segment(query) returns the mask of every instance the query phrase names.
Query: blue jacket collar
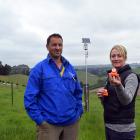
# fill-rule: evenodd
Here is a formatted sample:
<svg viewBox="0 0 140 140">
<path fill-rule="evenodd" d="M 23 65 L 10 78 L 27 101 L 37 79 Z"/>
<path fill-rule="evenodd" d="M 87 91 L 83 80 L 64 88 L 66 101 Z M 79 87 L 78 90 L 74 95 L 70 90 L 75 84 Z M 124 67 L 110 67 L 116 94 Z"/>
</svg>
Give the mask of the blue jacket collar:
<svg viewBox="0 0 140 140">
<path fill-rule="evenodd" d="M 69 62 L 66 58 L 65 58 L 62 56 L 61 55 L 61 59 L 64 66 L 65 66 L 70 63 Z M 51 57 L 49 53 L 47 56 L 47 62 L 49 63 L 53 61 L 52 57 Z"/>
</svg>

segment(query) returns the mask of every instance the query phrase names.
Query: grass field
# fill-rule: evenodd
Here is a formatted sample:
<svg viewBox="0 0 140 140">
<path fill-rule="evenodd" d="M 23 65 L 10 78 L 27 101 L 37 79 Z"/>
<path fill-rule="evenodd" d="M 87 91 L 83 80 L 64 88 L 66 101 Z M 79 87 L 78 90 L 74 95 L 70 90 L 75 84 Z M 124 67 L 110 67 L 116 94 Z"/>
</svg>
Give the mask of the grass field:
<svg viewBox="0 0 140 140">
<path fill-rule="evenodd" d="M 8 75 L 6 76 L 0 75 L 0 80 L 6 82 L 10 82 L 11 83 L 12 82 L 16 84 L 25 85 L 26 85 L 28 77 L 27 75 L 17 74 L 13 75 Z"/>
<path fill-rule="evenodd" d="M 87 72 L 87 76 L 89 85 L 93 85 L 97 84 L 98 80 L 99 80 L 98 76 L 88 73 Z M 83 71 L 77 71 L 77 74 L 80 82 L 81 80 L 84 84 L 85 82 L 85 72 Z"/>
<path fill-rule="evenodd" d="M 29 118 L 26 113 L 24 109 L 23 103 L 24 87 L 20 86 L 14 88 L 14 104 L 12 107 L 11 100 L 11 94 L 10 87 L 6 86 L 0 85 L 0 133 L 0 140 L 35 140 L 36 137 L 35 132 L 35 124 Z M 90 98 L 90 110 L 88 113 L 84 113 L 83 117 L 81 118 L 80 125 L 79 140 L 105 140 L 104 134 L 104 130 L 102 112 L 102 107 L 99 101 L 95 95 L 91 93 Z M 140 113 L 140 97 L 137 97 L 136 106 L 136 115 L 137 135 L 137 139 L 135 140 L 140 140 Z"/>
<path fill-rule="evenodd" d="M 140 74 L 140 67 L 136 68 L 133 70 L 138 74 Z"/>
<path fill-rule="evenodd" d="M 3 81 L 8 82 L 12 82 L 16 84 L 18 83 L 18 84 L 22 85 L 26 85 L 28 77 L 29 76 L 18 74 L 14 74 L 16 75 L 8 75 L 6 76 L 0 75 L 0 80 Z M 98 77 L 98 76 L 88 73 L 87 72 L 88 81 L 90 85 L 93 85 L 97 83 L 99 78 Z M 77 73 L 79 80 L 83 82 L 84 84 L 85 82 L 85 72 L 83 71 L 78 71 Z"/>
</svg>

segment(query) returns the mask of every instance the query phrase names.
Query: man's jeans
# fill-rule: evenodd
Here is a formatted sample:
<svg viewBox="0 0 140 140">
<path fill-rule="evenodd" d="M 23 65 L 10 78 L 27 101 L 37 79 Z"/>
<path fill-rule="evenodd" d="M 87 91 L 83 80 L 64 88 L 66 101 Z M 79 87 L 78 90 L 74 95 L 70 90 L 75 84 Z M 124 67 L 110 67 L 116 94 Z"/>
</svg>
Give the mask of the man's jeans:
<svg viewBox="0 0 140 140">
<path fill-rule="evenodd" d="M 77 140 L 78 135 L 79 123 L 79 119 L 78 121 L 71 125 L 65 126 L 58 126 L 50 124 L 46 122 L 46 123 L 39 126 L 37 126 L 37 140 Z"/>
</svg>

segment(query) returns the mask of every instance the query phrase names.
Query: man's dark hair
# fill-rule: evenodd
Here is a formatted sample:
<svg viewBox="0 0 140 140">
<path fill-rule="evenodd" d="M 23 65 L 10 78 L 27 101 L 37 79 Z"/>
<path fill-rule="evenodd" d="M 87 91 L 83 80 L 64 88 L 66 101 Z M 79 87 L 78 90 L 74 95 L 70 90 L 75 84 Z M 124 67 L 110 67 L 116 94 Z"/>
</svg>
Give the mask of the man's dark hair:
<svg viewBox="0 0 140 140">
<path fill-rule="evenodd" d="M 48 46 L 52 37 L 57 37 L 62 39 L 63 42 L 63 39 L 61 35 L 57 33 L 53 33 L 55 34 L 51 34 L 47 39 L 47 42 L 46 46 Z"/>
</svg>

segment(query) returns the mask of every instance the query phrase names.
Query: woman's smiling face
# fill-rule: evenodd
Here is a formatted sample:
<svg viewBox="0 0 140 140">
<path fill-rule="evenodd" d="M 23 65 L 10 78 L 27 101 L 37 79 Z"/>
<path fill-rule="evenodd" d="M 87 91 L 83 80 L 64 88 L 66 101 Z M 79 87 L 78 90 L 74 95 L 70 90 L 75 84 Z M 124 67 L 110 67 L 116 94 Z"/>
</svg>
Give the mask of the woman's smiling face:
<svg viewBox="0 0 140 140">
<path fill-rule="evenodd" d="M 120 53 L 122 52 L 120 52 L 116 49 L 115 48 L 113 49 L 112 50 L 110 54 L 110 59 L 113 66 L 114 67 L 117 69 L 118 69 L 124 66 L 125 64 L 126 58 Z"/>
</svg>

